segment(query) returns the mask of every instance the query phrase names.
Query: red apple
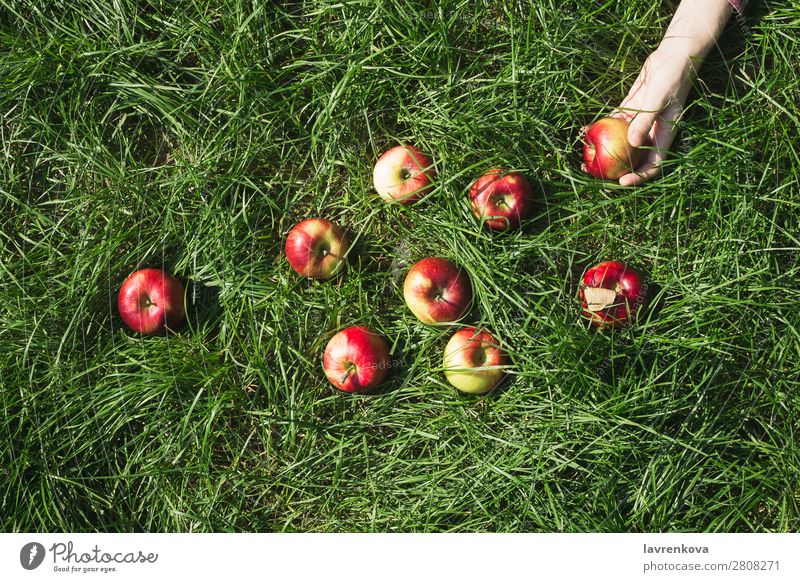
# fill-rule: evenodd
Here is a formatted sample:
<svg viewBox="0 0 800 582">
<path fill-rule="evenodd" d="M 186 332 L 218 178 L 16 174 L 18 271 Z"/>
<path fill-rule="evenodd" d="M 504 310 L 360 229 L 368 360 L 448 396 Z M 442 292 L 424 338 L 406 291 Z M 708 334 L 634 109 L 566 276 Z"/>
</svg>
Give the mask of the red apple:
<svg viewBox="0 0 800 582">
<path fill-rule="evenodd" d="M 443 363 L 446 377 L 450 384 L 462 392 L 473 394 L 484 394 L 490 391 L 498 385 L 505 375 L 503 367 L 507 365 L 508 359 L 498 342 L 488 331 L 468 327 L 458 331 L 451 337 L 445 349 Z"/>
<path fill-rule="evenodd" d="M 518 227 L 521 220 L 529 215 L 533 206 L 533 192 L 530 184 L 524 175 L 514 172 L 506 172 L 501 168 L 493 168 L 480 177 L 470 188 L 469 197 L 473 213 L 478 219 L 483 219 L 486 226 L 494 230 L 504 230 Z"/>
<path fill-rule="evenodd" d="M 601 327 L 619 327 L 636 316 L 646 300 L 647 284 L 643 282 L 641 275 L 618 261 L 609 261 L 598 264 L 586 271 L 579 289 L 579 296 L 581 300 L 584 314 L 591 319 L 594 324 Z"/>
<path fill-rule="evenodd" d="M 418 262 L 410 269 L 405 279 L 403 291 L 406 304 L 418 319 L 424 323 L 436 323 L 456 321 L 463 316 L 469 307 L 472 300 L 472 290 L 469 277 L 465 270 L 445 258 L 429 257 Z"/>
<path fill-rule="evenodd" d="M 323 368 L 328 379 L 337 388 L 345 392 L 364 392 L 374 389 L 384 379 L 391 365 L 389 347 L 385 339 L 363 326 L 353 326 L 338 332 L 327 344 L 323 358 Z"/>
<path fill-rule="evenodd" d="M 149 335 L 162 333 L 168 330 L 174 331 L 184 321 L 184 287 L 176 278 L 161 269 L 146 268 L 135 272 L 128 276 L 121 287 L 118 296 L 118 309 L 125 324 L 135 332 Z"/>
<path fill-rule="evenodd" d="M 629 124 L 626 120 L 616 117 L 608 117 L 598 121 L 589 127 L 584 136 L 584 170 L 594 177 L 604 179 L 617 180 L 622 176 L 635 170 L 642 162 L 644 155 L 644 150 L 632 146 L 628 141 L 628 134 Z"/>
<path fill-rule="evenodd" d="M 330 277 L 337 272 L 344 263 L 346 254 L 349 248 L 349 242 L 341 229 L 335 224 L 325 219 L 319 218 L 305 219 L 291 229 L 287 237 L 285 249 L 288 261 L 293 270 L 302 276 L 315 279 L 322 279 Z"/>
<path fill-rule="evenodd" d="M 406 205 L 411 204 L 419 200 L 429 193 L 432 187 L 431 182 L 435 175 L 431 158 L 412 145 L 399 145 L 383 153 L 376 163 L 373 174 L 374 187 L 382 199 L 387 202 L 395 202 Z"/>
</svg>

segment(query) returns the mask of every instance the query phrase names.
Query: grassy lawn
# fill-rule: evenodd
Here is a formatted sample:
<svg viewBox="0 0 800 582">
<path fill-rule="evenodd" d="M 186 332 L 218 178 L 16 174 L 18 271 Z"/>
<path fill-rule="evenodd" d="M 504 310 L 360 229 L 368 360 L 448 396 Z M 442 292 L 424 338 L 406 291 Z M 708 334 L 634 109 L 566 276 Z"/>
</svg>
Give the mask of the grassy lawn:
<svg viewBox="0 0 800 582">
<path fill-rule="evenodd" d="M 668 23 L 676 2 L 617 2 L 337 1 L 289 2 L 122 0 L 24 3 L 0 1 L 0 522 L 4 531 L 666 531 L 783 531 L 800 529 L 800 236 L 800 61 L 800 9 L 795 2 L 754 2 L 744 21 L 732 21 L 697 82 L 664 177 L 638 188 L 607 187 L 579 171 L 579 128 L 617 106 Z M 403 305 L 402 282 L 409 265 L 428 255 L 450 257 L 470 271 L 477 298 L 466 323 L 486 325 L 503 341 L 515 365 L 510 380 L 486 398 L 461 396 L 447 384 L 441 369 L 442 350 L 453 330 L 422 326 Z M 613 258 L 645 271 L 656 304 L 637 325 L 614 333 L 597 333 L 580 315 L 577 285 L 585 268 Z M 165 267 L 188 283 L 189 324 L 175 336 L 143 338 L 122 327 L 115 294 L 127 274 L 143 266 Z M 329 386 L 321 367 L 322 350 L 338 328 L 367 324 L 387 337 L 396 365 L 376 396 L 344 396 Z M 538 198 L 535 216 L 514 233 L 493 235 L 474 220 L 465 197 L 470 184 L 484 170 L 499 163 L 527 174 Z M 311 283 L 293 274 L 283 255 L 284 236 L 297 221 L 314 215 L 337 221 L 355 242 L 347 271 L 330 281 Z M 410 208 L 384 204 L 372 189 L 371 170 L 379 153 L 404 140 L 433 153 L 440 178 L 428 199 Z"/>
</svg>

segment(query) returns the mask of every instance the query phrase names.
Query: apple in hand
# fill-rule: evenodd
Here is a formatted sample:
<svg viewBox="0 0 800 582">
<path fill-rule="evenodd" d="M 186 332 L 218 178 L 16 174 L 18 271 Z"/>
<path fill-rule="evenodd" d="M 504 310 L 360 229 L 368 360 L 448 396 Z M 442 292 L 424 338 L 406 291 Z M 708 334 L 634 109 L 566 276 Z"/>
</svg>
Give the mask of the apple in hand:
<svg viewBox="0 0 800 582">
<path fill-rule="evenodd" d="M 606 117 L 591 125 L 585 133 L 583 150 L 584 162 L 583 169 L 594 177 L 602 179 L 617 180 L 622 176 L 635 170 L 643 160 L 645 151 L 631 145 L 628 140 L 629 123 L 624 119 L 617 117 Z"/>
<path fill-rule="evenodd" d="M 128 276 L 120 288 L 118 295 L 118 309 L 125 324 L 135 332 L 151 335 L 175 330 L 184 320 L 184 287 L 176 278 L 161 269 L 146 268 L 137 271 Z"/>
<path fill-rule="evenodd" d="M 447 259 L 435 257 L 429 257 L 418 262 L 410 269 L 404 281 L 403 292 L 406 304 L 418 319 L 424 323 L 455 322 L 464 315 L 472 302 L 472 289 L 470 280 L 466 271 Z"/>
<path fill-rule="evenodd" d="M 387 202 L 395 202 L 406 205 L 414 203 L 428 194 L 432 187 L 431 183 L 435 175 L 431 158 L 412 145 L 399 145 L 383 153 L 376 163 L 373 172 L 373 181 L 375 189 L 383 200 Z"/>
<path fill-rule="evenodd" d="M 619 327 L 635 317 L 645 302 L 647 286 L 639 273 L 616 261 L 609 261 L 598 264 L 586 271 L 579 289 L 579 296 L 582 302 L 583 312 L 596 325 L 602 327 Z"/>
<path fill-rule="evenodd" d="M 323 368 L 328 379 L 337 388 L 345 392 L 364 392 L 374 389 L 386 376 L 391 365 L 389 347 L 384 338 L 363 326 L 353 326 L 340 331 L 327 344 L 323 358 Z"/>
<path fill-rule="evenodd" d="M 349 242 L 342 230 L 335 224 L 325 219 L 319 218 L 313 218 L 300 221 L 289 233 L 286 241 L 285 250 L 288 261 L 293 270 L 302 276 L 314 279 L 322 279 L 330 277 L 337 272 L 344 263 L 346 254 L 349 248 Z"/>
<path fill-rule="evenodd" d="M 483 394 L 487 393 L 497 386 L 503 378 L 505 373 L 502 367 L 507 365 L 507 357 L 497 341 L 488 331 L 467 327 L 456 332 L 451 338 L 445 348 L 443 363 L 446 377 L 450 384 L 462 392 L 472 394 Z"/>
<path fill-rule="evenodd" d="M 521 220 L 529 215 L 533 206 L 533 193 L 530 183 L 522 174 L 515 172 L 506 172 L 501 168 L 493 168 L 480 177 L 471 187 L 469 193 L 469 198 L 473 213 L 477 218 L 482 219 L 487 227 L 493 230 L 504 230 L 518 227 Z"/>
</svg>

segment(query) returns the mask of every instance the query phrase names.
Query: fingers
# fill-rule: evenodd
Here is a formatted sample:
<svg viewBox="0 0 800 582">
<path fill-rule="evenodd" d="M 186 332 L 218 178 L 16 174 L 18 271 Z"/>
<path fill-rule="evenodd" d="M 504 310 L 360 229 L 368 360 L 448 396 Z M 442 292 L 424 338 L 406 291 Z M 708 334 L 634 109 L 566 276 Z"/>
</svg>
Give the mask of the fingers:
<svg viewBox="0 0 800 582">
<path fill-rule="evenodd" d="M 608 114 L 608 117 L 616 117 L 621 118 L 629 122 L 631 121 L 634 115 L 634 112 L 626 111 L 621 104 L 620 107 L 616 108 L 612 112 Z"/>
<path fill-rule="evenodd" d="M 620 109 L 627 108 L 625 116 L 630 123 L 628 135 L 628 140 L 634 147 L 641 147 L 649 143 L 648 137 L 654 124 L 665 109 L 670 103 L 670 92 L 657 82 L 649 82 L 648 61 L 627 96 L 621 104 Z"/>
<path fill-rule="evenodd" d="M 654 125 L 652 132 L 652 142 L 657 150 L 664 153 L 668 151 L 674 141 L 677 130 L 677 124 L 683 112 L 681 103 L 674 102 L 668 107 Z"/>
<path fill-rule="evenodd" d="M 648 137 L 655 123 L 658 119 L 661 113 L 663 106 L 650 111 L 642 111 L 638 112 L 630 123 L 628 134 L 628 142 L 635 147 L 640 147 L 648 145 L 649 141 Z"/>
<path fill-rule="evenodd" d="M 654 123 L 649 136 L 649 140 L 653 147 L 648 152 L 646 159 L 635 171 L 620 177 L 619 182 L 621 186 L 632 186 L 639 185 L 656 176 L 661 172 L 661 166 L 674 139 L 677 131 L 676 124 L 682 113 L 682 106 L 678 103 L 672 103 Z"/>
<path fill-rule="evenodd" d="M 659 155 L 647 160 L 636 172 L 629 173 L 620 177 L 619 182 L 620 186 L 635 186 L 643 183 L 658 175 L 661 171 L 661 156 Z"/>
</svg>

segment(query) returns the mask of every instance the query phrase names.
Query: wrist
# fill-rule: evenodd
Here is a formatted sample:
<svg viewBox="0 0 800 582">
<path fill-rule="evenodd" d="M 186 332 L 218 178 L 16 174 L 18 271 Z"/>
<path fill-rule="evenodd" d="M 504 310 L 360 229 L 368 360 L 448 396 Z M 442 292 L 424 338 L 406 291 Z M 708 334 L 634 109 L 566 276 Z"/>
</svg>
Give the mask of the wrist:
<svg viewBox="0 0 800 582">
<path fill-rule="evenodd" d="M 708 50 L 701 46 L 691 43 L 684 42 L 684 39 L 672 39 L 665 37 L 653 54 L 654 58 L 661 62 L 664 65 L 674 70 L 679 69 L 685 72 L 687 77 L 697 73 L 708 51 Z"/>
</svg>

